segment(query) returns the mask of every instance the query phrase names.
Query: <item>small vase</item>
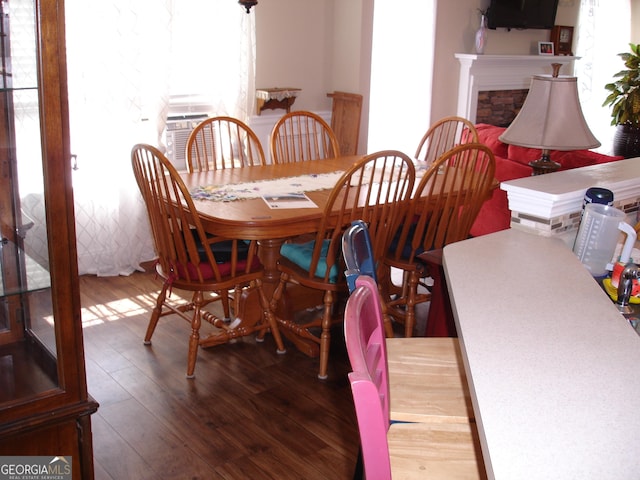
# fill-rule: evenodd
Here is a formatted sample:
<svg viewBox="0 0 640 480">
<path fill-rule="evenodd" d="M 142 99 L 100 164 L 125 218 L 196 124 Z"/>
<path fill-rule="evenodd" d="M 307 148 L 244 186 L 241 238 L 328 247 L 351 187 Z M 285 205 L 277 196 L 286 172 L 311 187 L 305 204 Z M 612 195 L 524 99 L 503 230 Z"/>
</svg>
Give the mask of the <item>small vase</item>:
<svg viewBox="0 0 640 480">
<path fill-rule="evenodd" d="M 486 16 L 482 14 L 480 26 L 475 35 L 475 48 L 477 54 L 483 54 L 484 52 L 487 41 L 487 27 Z"/>
</svg>

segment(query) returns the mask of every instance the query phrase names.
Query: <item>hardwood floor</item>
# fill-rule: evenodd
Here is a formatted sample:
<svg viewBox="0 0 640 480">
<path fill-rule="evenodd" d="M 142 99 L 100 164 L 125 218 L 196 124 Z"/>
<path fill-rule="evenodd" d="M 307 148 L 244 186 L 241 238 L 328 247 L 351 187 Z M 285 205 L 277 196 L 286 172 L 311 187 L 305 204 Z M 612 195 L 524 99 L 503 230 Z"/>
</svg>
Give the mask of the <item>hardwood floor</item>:
<svg viewBox="0 0 640 480">
<path fill-rule="evenodd" d="M 238 479 L 348 479 L 353 477 L 359 440 L 347 374 L 349 367 L 341 331 L 335 331 L 330 361 L 329 380 L 317 380 L 318 359 L 306 357 L 288 343 L 286 355 L 278 355 L 270 334 L 263 343 L 257 343 L 250 337 L 233 343 L 199 351 L 194 380 L 185 377 L 189 329 L 187 323 L 175 316 L 162 318 L 154 334 L 152 346 L 144 346 L 142 341 L 159 283 L 151 273 L 135 273 L 128 277 L 81 277 L 82 313 L 89 394 L 101 404 L 92 418 L 95 480 Z M 174 290 L 172 296 L 179 296 L 181 292 Z"/>
</svg>

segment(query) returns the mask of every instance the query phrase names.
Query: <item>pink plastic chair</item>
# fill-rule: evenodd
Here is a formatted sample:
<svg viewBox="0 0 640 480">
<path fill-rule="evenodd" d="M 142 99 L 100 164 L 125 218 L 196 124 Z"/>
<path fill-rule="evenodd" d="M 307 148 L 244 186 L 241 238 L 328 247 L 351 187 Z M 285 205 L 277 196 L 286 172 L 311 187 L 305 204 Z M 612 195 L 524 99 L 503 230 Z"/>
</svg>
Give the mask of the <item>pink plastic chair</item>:
<svg viewBox="0 0 640 480">
<path fill-rule="evenodd" d="M 392 474 L 400 478 L 414 478 L 463 479 L 486 478 L 478 445 L 471 423 L 395 423 L 391 426 L 389 399 L 390 395 L 385 334 L 383 325 L 381 304 L 376 283 L 369 276 L 361 276 L 356 279 L 356 288 L 348 299 L 344 316 L 344 328 L 347 351 L 353 371 L 349 375 L 360 435 L 362 460 L 366 479 L 391 480 Z"/>
<path fill-rule="evenodd" d="M 361 452 L 367 478 L 391 479 L 391 471 L 387 440 L 387 432 L 390 423 L 389 412 L 389 400 L 388 371 L 386 357 L 385 333 L 383 328 L 381 307 L 376 284 L 372 278 L 363 275 L 356 278 L 356 288 L 350 295 L 345 311 L 345 337 L 348 355 L 353 372 L 348 373 L 354 400 L 361 440 Z"/>
</svg>

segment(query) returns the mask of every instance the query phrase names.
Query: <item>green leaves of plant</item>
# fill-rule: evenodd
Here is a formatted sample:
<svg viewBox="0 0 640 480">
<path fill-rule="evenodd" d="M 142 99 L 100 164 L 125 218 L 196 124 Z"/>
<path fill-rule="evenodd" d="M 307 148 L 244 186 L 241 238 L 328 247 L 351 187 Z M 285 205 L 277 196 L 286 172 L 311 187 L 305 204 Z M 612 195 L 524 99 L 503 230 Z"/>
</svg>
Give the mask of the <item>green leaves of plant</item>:
<svg viewBox="0 0 640 480">
<path fill-rule="evenodd" d="M 609 105 L 612 107 L 611 113 L 612 117 L 611 125 L 616 125 L 629 123 L 635 126 L 640 126 L 640 44 L 636 44 L 630 43 L 630 52 L 625 52 L 617 54 L 623 61 L 626 69 L 618 72 L 613 76 L 616 81 L 606 84 L 604 89 L 610 92 L 603 103 L 603 107 Z"/>
</svg>

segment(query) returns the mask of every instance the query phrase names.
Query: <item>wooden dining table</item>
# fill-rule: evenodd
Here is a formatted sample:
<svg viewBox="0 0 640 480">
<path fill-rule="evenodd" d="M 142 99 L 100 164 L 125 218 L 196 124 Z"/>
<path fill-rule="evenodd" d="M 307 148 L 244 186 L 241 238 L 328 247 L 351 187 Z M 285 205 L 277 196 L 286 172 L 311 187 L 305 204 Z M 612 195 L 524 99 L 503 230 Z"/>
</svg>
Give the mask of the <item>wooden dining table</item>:
<svg viewBox="0 0 640 480">
<path fill-rule="evenodd" d="M 264 292 L 270 297 L 278 283 L 280 276 L 277 266 L 281 247 L 285 241 L 294 237 L 317 232 L 332 187 L 318 188 L 310 177 L 334 174 L 345 171 L 364 156 L 358 155 L 312 161 L 186 173 L 180 174 L 189 191 L 194 192 L 205 187 L 211 190 L 224 190 L 226 186 L 242 186 L 245 191 L 250 191 L 248 198 L 236 199 L 231 196 L 225 200 L 224 196 L 214 199 L 198 199 L 198 195 L 194 195 L 195 205 L 206 232 L 224 237 L 258 241 L 260 258 L 264 268 Z M 290 179 L 294 181 L 306 175 L 305 185 L 313 187 L 303 190 L 307 196 L 318 208 L 271 208 L 261 196 L 270 193 L 266 182 L 278 179 Z M 322 304 L 322 293 L 298 287 L 295 292 L 288 291 L 277 312 L 278 319 L 286 324 L 296 311 Z M 244 291 L 236 317 L 245 325 L 252 325 L 261 320 L 263 312 L 253 290 Z M 303 339 L 285 327 L 282 333 L 293 342 L 298 349 L 310 356 L 318 356 L 319 349 L 316 343 Z M 427 168 L 423 165 L 418 168 L 417 177 L 424 173 Z"/>
<path fill-rule="evenodd" d="M 284 164 L 276 164 L 180 174 L 190 192 L 202 187 L 209 187 L 248 184 L 257 190 L 254 197 L 234 200 L 195 200 L 195 205 L 205 230 L 209 233 L 225 237 L 258 241 L 260 258 L 264 268 L 263 286 L 266 294 L 270 297 L 280 277 L 277 267 L 281 246 L 287 240 L 300 235 L 316 233 L 331 189 L 305 190 L 307 196 L 318 208 L 271 208 L 262 197 L 260 188 L 264 186 L 264 181 L 344 172 L 363 156 L 345 156 L 337 158 Z M 294 311 L 322 303 L 319 293 L 301 288 L 294 294 L 289 290 L 284 303 L 279 307 L 278 316 L 281 320 L 290 318 Z M 261 320 L 262 312 L 254 290 L 246 290 L 243 295 L 237 315 L 243 325 L 252 325 Z M 292 341 L 299 350 L 310 356 L 318 356 L 319 350 L 318 345 L 283 329 L 283 334 Z"/>
</svg>

